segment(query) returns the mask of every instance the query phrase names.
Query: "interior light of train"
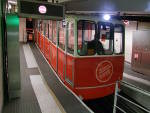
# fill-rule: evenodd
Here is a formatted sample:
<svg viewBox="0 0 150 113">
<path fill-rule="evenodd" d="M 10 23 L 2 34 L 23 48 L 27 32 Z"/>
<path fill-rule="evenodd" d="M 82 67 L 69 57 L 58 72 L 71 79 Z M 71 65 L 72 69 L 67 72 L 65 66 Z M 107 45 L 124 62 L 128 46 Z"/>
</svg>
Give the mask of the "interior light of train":
<svg viewBox="0 0 150 113">
<path fill-rule="evenodd" d="M 106 21 L 110 20 L 111 16 L 110 18 L 110 15 L 106 14 L 103 16 L 104 20 L 108 20 Z"/>
<path fill-rule="evenodd" d="M 13 1 L 9 0 L 8 1 L 8 3 L 15 4 L 17 4 L 17 2 L 12 0 Z"/>
<path fill-rule="evenodd" d="M 40 6 L 39 7 L 39 11 L 41 14 L 45 14 L 47 11 L 47 10 L 46 6 L 42 5 Z"/>
<path fill-rule="evenodd" d="M 127 20 L 123 20 L 123 22 L 125 25 L 129 25 L 129 21 Z"/>
<path fill-rule="evenodd" d="M 10 10 L 12 8 L 10 3 L 9 5 L 8 3 L 8 9 Z"/>
<path fill-rule="evenodd" d="M 66 22 L 65 20 L 62 20 L 62 24 L 64 28 L 65 27 L 67 23 Z"/>
</svg>

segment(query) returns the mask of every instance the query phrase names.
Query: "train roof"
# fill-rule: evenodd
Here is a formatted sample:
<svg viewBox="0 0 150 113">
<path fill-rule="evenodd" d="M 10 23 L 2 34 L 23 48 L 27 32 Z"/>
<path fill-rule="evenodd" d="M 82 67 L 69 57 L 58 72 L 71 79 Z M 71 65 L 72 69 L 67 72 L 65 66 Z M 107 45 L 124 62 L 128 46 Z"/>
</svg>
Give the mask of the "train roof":
<svg viewBox="0 0 150 113">
<path fill-rule="evenodd" d="M 103 22 L 107 22 L 115 24 L 122 24 L 124 23 L 120 20 L 114 19 L 107 20 L 109 21 L 104 20 L 103 15 L 98 16 L 96 15 L 65 15 L 65 18 L 67 21 L 72 20 L 78 20 L 76 21 L 83 20 L 89 20 L 97 22 L 101 22 L 99 21 Z"/>
</svg>

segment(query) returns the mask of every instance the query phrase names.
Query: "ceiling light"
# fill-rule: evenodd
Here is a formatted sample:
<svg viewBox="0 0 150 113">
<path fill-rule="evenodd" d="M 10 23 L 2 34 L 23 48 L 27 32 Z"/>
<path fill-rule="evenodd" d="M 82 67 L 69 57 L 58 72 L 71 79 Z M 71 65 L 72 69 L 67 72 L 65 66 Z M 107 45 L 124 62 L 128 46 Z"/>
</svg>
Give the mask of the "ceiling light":
<svg viewBox="0 0 150 113">
<path fill-rule="evenodd" d="M 106 14 L 103 16 L 104 19 L 108 21 L 109 19 L 110 21 L 110 15 Z"/>
</svg>

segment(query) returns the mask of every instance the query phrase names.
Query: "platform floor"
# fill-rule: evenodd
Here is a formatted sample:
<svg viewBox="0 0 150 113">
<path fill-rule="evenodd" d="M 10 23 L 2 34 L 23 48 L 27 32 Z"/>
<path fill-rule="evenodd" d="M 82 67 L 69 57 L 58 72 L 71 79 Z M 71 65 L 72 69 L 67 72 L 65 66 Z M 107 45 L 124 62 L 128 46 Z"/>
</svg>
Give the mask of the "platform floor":
<svg viewBox="0 0 150 113">
<path fill-rule="evenodd" d="M 4 105 L 3 112 L 4 113 L 91 113 L 92 111 L 78 98 L 73 94 L 65 87 L 63 85 L 58 79 L 52 69 L 51 69 L 39 50 L 35 45 L 31 43 L 30 45 L 28 44 L 20 44 L 20 53 L 21 83 L 21 93 L 20 98 L 15 99 L 10 101 Z"/>
<path fill-rule="evenodd" d="M 20 44 L 20 58 L 21 80 L 21 89 L 20 98 L 15 99 L 10 101 L 4 106 L 3 113 L 91 113 L 92 111 L 78 98 L 73 94 L 65 87 L 63 85 L 58 79 L 53 71 L 49 66 L 45 59 L 42 55 L 38 48 L 32 43 L 28 44 Z M 131 70 L 130 64 L 126 63 L 125 62 L 124 75 L 123 80 L 139 87 L 148 91 L 150 91 L 150 79 L 148 76 L 135 72 Z M 105 111 L 109 112 L 112 111 L 113 103 L 113 98 L 112 96 L 110 100 L 107 98 L 105 101 L 107 100 L 109 104 L 110 108 Z M 93 109 L 95 109 L 95 102 L 94 100 L 94 105 L 93 102 L 84 102 L 89 106 L 93 106 Z M 100 111 L 98 108 L 98 113 L 100 112 L 105 113 L 103 109 L 103 107 Z M 99 105 L 102 107 L 102 103 L 97 105 Z M 103 102 L 101 99 L 99 103 Z"/>
<path fill-rule="evenodd" d="M 150 92 L 150 75 L 146 75 L 136 72 L 131 69 L 131 65 L 130 64 L 125 62 L 124 67 L 124 69 L 123 80 L 140 88 Z"/>
<path fill-rule="evenodd" d="M 33 89 L 30 81 L 30 75 L 38 75 L 39 73 L 39 72 L 38 68 L 27 68 L 27 64 L 25 58 L 23 47 L 22 43 L 21 45 L 20 43 L 20 62 L 21 78 L 21 89 L 20 98 L 15 99 L 11 100 L 7 103 L 5 104 L 3 109 L 3 113 L 42 113 L 39 106 L 38 102 Z"/>
</svg>

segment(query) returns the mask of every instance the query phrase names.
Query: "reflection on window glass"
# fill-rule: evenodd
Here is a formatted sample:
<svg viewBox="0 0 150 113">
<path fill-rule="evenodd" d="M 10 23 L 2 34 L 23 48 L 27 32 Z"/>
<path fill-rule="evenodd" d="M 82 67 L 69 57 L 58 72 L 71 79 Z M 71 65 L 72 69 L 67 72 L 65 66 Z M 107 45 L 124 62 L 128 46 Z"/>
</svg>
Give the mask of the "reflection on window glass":
<svg viewBox="0 0 150 113">
<path fill-rule="evenodd" d="M 47 39 L 49 36 L 49 31 L 48 33 L 49 29 L 49 24 L 46 23 L 45 27 L 46 29 L 45 35 Z"/>
<path fill-rule="evenodd" d="M 41 30 L 39 30 L 43 35 L 43 21 L 40 21 L 39 25 L 39 29 Z"/>
<path fill-rule="evenodd" d="M 74 23 L 73 22 L 69 22 L 68 27 L 68 44 L 67 51 L 72 54 L 74 53 Z"/>
<path fill-rule="evenodd" d="M 38 31 L 40 31 L 40 21 L 37 21 L 38 25 Z"/>
<path fill-rule="evenodd" d="M 104 50 L 103 54 L 108 55 L 114 54 L 113 53 L 113 39 L 112 32 L 113 34 L 112 27 L 110 24 L 106 23 L 99 23 L 99 29 L 100 35 L 99 40 L 102 45 Z"/>
<path fill-rule="evenodd" d="M 56 44 L 57 36 L 57 21 L 53 21 L 53 37 L 52 41 L 55 45 Z"/>
<path fill-rule="evenodd" d="M 94 55 L 95 53 L 95 45 L 94 41 L 95 37 L 95 22 L 89 21 L 88 21 L 80 20 L 82 21 L 78 21 L 78 25 L 76 26 L 78 26 L 77 31 L 78 29 L 78 54 L 83 56 L 88 55 Z"/>
<path fill-rule="evenodd" d="M 118 54 L 123 52 L 123 26 L 119 25 L 116 25 L 114 31 L 114 53 Z"/>
<path fill-rule="evenodd" d="M 64 51 L 65 49 L 65 25 L 64 27 L 62 22 L 60 22 L 59 25 L 59 47 L 63 49 Z"/>
<path fill-rule="evenodd" d="M 49 39 L 52 40 L 52 20 L 49 20 Z"/>
<path fill-rule="evenodd" d="M 46 29 L 46 25 L 43 21 L 43 34 L 45 37 Z"/>
</svg>

